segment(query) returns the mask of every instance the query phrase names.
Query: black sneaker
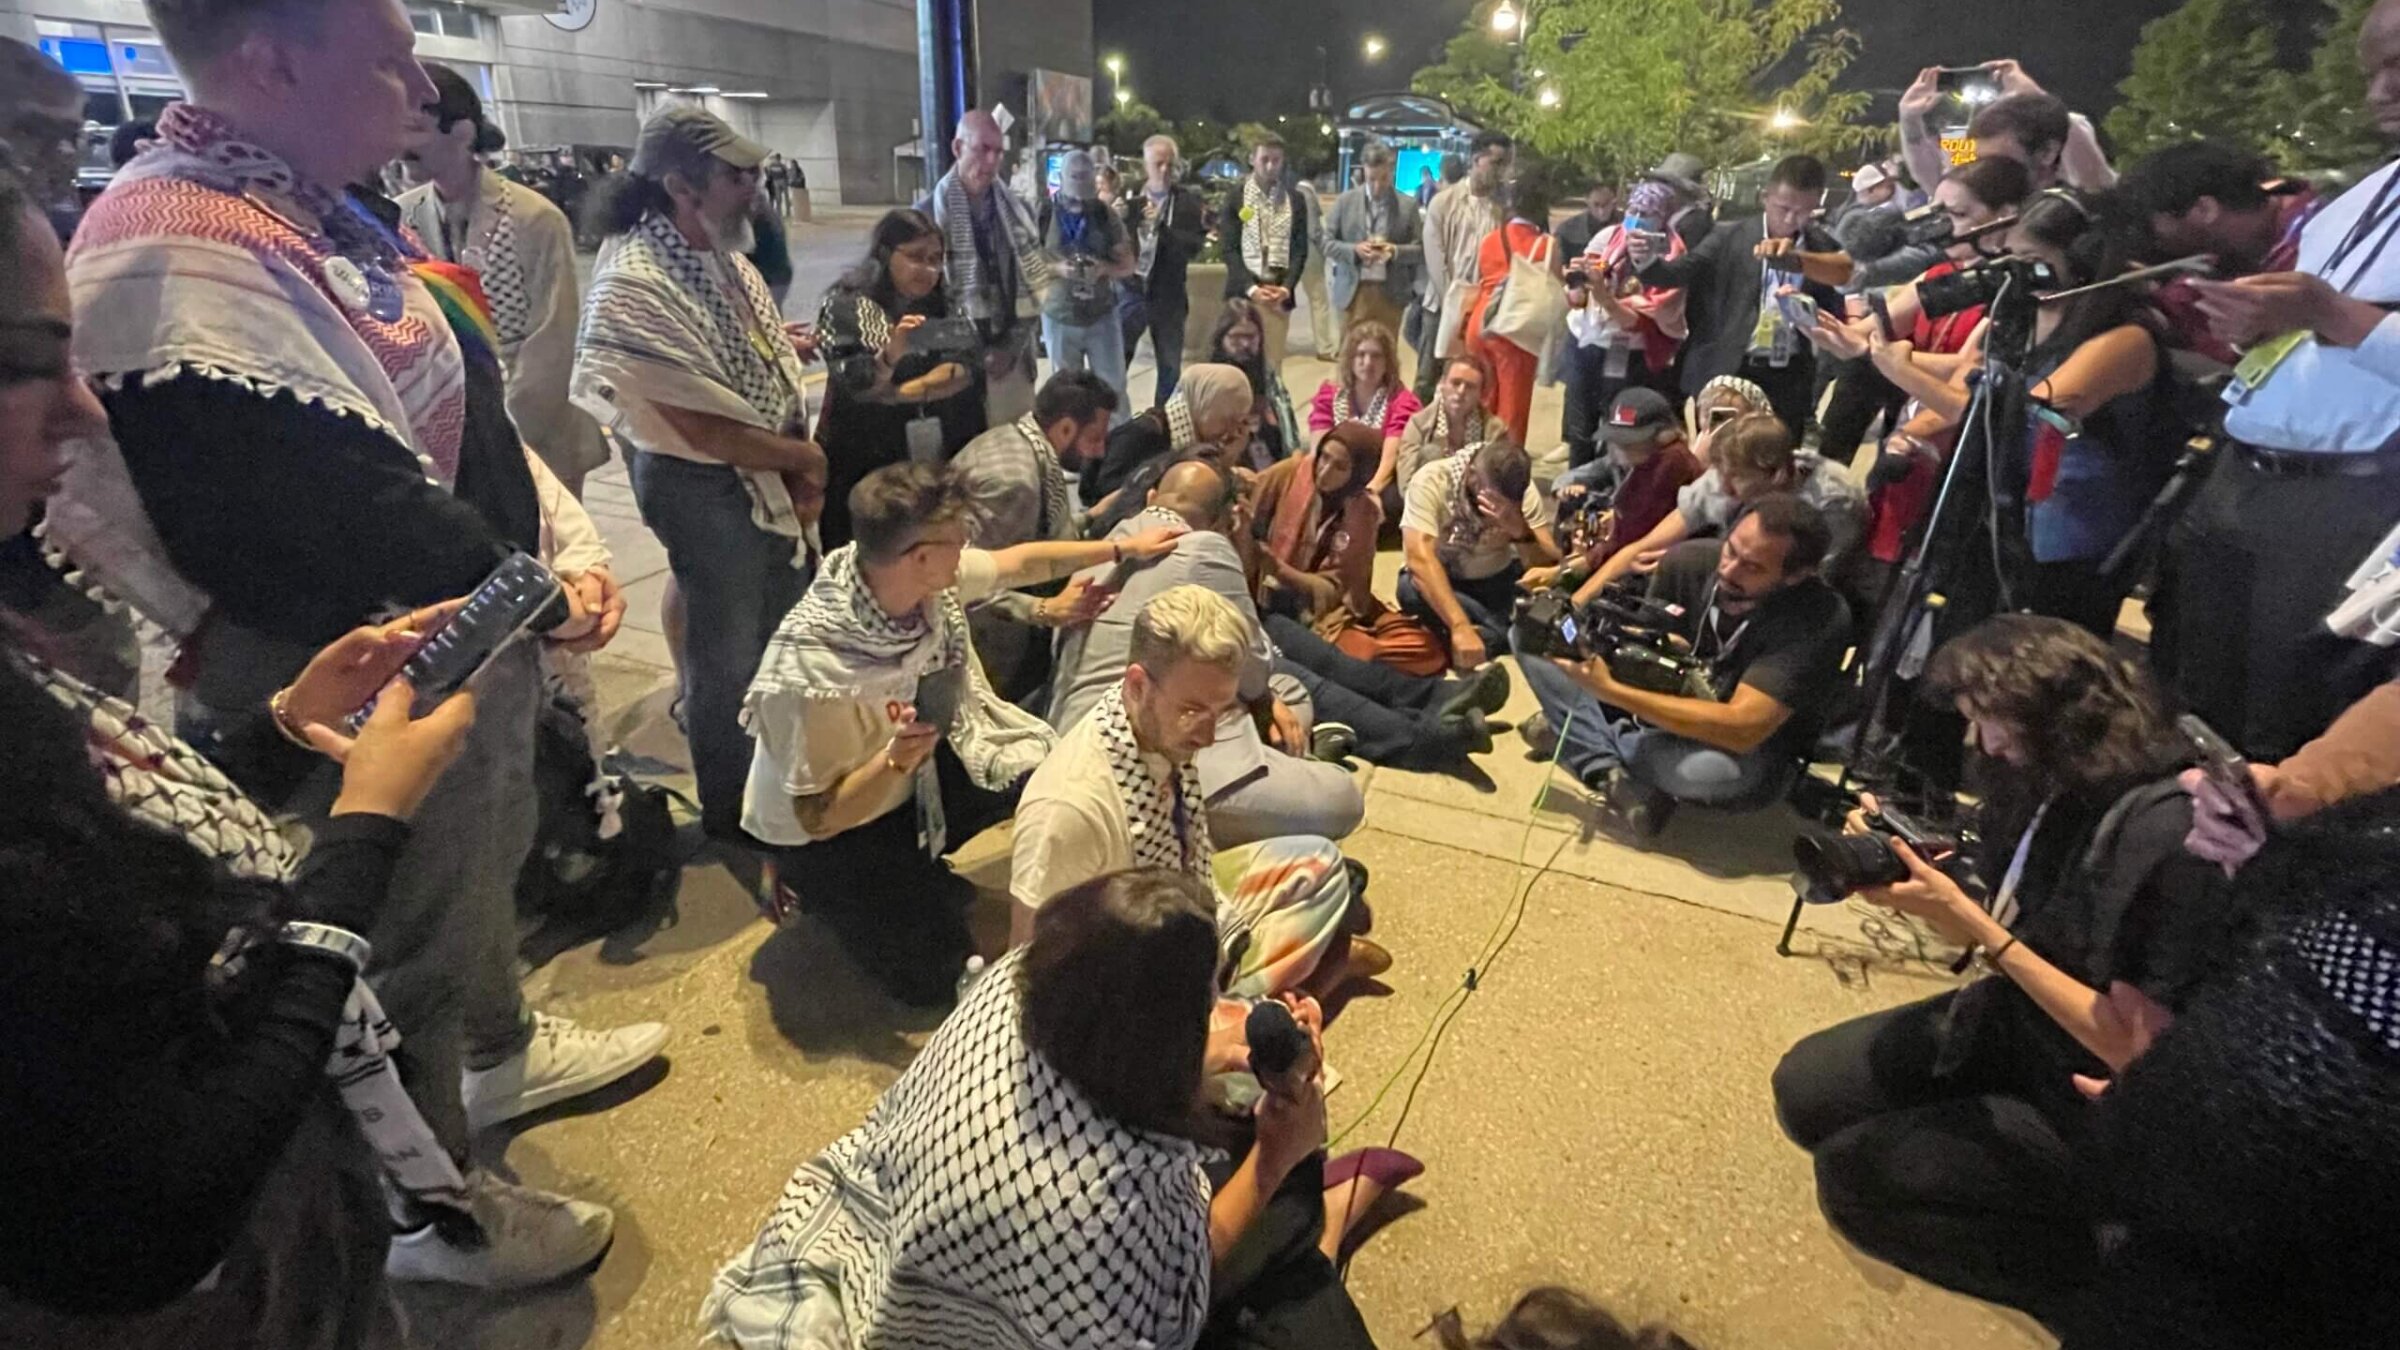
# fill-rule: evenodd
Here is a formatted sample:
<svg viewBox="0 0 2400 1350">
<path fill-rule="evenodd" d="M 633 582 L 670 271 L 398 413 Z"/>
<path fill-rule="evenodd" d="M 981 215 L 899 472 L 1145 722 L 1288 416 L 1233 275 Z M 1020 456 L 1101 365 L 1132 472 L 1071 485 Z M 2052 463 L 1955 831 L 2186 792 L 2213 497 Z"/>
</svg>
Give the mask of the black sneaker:
<svg viewBox="0 0 2400 1350">
<path fill-rule="evenodd" d="M 1358 739 L 1355 729 L 1339 721 L 1321 721 L 1314 724 L 1309 734 L 1311 758 L 1328 763 L 1339 763 L 1349 758 L 1356 750 Z"/>
<path fill-rule="evenodd" d="M 1645 841 L 1656 837 L 1671 819 L 1676 803 L 1667 793 L 1639 781 L 1618 766 L 1607 771 L 1605 782 L 1599 788 L 1603 804 L 1633 839 Z"/>
<path fill-rule="evenodd" d="M 1512 682 L 1507 667 L 1494 661 L 1456 683 L 1457 689 L 1436 709 L 1436 716 L 1445 720 L 1462 715 L 1470 709 L 1477 710 L 1488 716 L 1498 714 L 1506 704 L 1512 690 Z"/>
</svg>

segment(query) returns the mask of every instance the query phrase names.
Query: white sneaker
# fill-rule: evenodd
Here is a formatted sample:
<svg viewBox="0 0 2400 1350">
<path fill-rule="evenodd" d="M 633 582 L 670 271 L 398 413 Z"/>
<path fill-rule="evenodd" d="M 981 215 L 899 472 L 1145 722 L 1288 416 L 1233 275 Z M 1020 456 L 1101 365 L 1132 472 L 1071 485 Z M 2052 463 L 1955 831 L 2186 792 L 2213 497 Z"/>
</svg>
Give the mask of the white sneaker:
<svg viewBox="0 0 2400 1350">
<path fill-rule="evenodd" d="M 387 1275 L 394 1280 L 453 1283 L 488 1290 L 522 1289 L 550 1282 L 588 1268 L 605 1253 L 613 1237 L 614 1214 L 607 1207 L 509 1183 L 478 1169 L 468 1178 L 470 1206 L 486 1237 L 483 1246 L 466 1248 L 444 1240 L 433 1226 L 393 1238 L 387 1258 Z"/>
<path fill-rule="evenodd" d="M 470 1128 L 477 1131 L 590 1092 L 622 1078 L 658 1056 L 670 1033 L 663 1023 L 640 1023 L 605 1032 L 584 1029 L 569 1019 L 536 1012 L 533 1038 L 524 1051 L 491 1069 L 465 1071 L 462 1094 Z"/>
</svg>

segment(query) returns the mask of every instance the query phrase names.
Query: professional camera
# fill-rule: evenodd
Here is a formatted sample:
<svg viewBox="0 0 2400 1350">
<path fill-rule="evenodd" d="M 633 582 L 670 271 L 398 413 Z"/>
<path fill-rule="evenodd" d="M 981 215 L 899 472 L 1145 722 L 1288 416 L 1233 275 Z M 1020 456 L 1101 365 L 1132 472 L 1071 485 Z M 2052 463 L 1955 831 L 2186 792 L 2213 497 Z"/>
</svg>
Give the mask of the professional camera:
<svg viewBox="0 0 2400 1350">
<path fill-rule="evenodd" d="M 2019 301 L 2029 301 L 2043 292 L 2060 288 L 2061 280 L 2047 262 L 2013 254 L 1991 258 L 1943 276 L 1923 278 L 1916 285 L 1921 312 L 1929 319 L 1938 319 L 1969 309 L 1991 305 L 2005 293 Z"/>
<path fill-rule="evenodd" d="M 1821 828 L 1807 829 L 1793 841 L 1793 855 L 1806 884 L 1800 892 L 1803 899 L 1815 905 L 1842 901 L 1863 888 L 1889 885 L 1908 879 L 1910 872 L 1893 848 L 1894 842 L 1905 844 L 1920 857 L 1943 867 L 1962 852 L 1963 839 L 1938 832 L 1889 805 L 1864 816 L 1869 833 L 1854 835 Z"/>
<path fill-rule="evenodd" d="M 1519 598 L 1511 618 L 1511 636 L 1518 651 L 1527 657 L 1575 660 L 1605 659 L 1614 678 L 1631 688 L 1682 697 L 1717 698 L 1703 664 L 1677 651 L 1668 639 L 1683 614 L 1682 607 L 1635 596 L 1628 581 L 1609 587 L 1579 610 L 1568 591 L 1547 588 Z"/>
</svg>

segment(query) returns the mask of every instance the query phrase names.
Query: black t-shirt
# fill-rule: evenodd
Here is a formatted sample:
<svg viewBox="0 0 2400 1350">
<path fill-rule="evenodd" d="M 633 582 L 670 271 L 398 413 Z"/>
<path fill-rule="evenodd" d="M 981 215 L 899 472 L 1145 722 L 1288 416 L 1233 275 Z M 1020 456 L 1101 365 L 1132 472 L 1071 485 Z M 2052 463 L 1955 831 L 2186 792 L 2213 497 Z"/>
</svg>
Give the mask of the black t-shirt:
<svg viewBox="0 0 2400 1350">
<path fill-rule="evenodd" d="M 1696 654 L 1708 662 L 1710 682 L 1720 700 L 1729 699 L 1737 686 L 1749 684 L 1794 711 L 1767 744 L 1780 754 L 1803 755 L 1811 749 L 1838 680 L 1840 664 L 1850 638 L 1850 614 L 1840 595 L 1815 576 L 1776 593 L 1739 620 L 1718 612 L 1712 607 L 1721 543 L 1714 539 L 1688 541 L 1672 549 L 1653 576 L 1649 595 L 1685 608 L 1685 632 Z"/>
</svg>

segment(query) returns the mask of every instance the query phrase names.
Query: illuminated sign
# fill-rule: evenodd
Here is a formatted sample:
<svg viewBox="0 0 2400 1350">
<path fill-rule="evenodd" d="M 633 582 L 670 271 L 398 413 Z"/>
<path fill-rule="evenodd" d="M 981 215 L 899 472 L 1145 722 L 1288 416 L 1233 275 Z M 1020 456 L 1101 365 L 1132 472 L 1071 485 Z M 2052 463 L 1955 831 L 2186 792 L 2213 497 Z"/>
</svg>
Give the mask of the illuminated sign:
<svg viewBox="0 0 2400 1350">
<path fill-rule="evenodd" d="M 1972 162 L 1977 158 L 1976 143 L 1972 138 L 1961 136 L 1957 137 L 1943 137 L 1939 144 L 1953 167 Z"/>
</svg>

